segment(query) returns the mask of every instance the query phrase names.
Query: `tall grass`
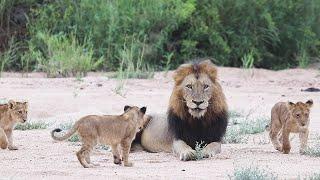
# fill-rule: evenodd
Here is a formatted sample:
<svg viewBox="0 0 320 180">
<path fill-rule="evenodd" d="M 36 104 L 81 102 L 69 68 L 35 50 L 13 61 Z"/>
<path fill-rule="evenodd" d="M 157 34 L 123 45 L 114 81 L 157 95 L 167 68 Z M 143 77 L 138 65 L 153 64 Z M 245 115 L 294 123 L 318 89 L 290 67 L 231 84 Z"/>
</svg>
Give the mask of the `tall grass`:
<svg viewBox="0 0 320 180">
<path fill-rule="evenodd" d="M 102 62 L 103 58 L 99 58 L 98 60 L 94 61 L 93 52 L 94 54 L 92 47 L 88 46 L 88 42 L 83 45 L 79 44 L 75 37 L 72 34 L 70 38 L 63 34 L 52 35 L 48 33 L 44 33 L 38 32 L 37 37 L 43 44 L 42 52 L 39 50 L 37 54 L 37 58 L 39 69 L 47 73 L 47 77 L 58 77 L 81 76 L 85 76 L 87 72 L 91 70 L 95 70 Z M 38 55 L 41 54 L 41 56 Z"/>
</svg>

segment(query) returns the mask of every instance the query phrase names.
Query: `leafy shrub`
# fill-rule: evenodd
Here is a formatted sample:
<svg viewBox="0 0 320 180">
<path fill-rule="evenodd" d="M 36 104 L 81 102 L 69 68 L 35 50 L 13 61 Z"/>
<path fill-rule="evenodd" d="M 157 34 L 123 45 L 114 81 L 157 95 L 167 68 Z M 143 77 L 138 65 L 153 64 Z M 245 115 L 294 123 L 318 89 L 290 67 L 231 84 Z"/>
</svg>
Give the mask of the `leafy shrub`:
<svg viewBox="0 0 320 180">
<path fill-rule="evenodd" d="M 49 125 L 48 123 L 42 122 L 28 122 L 21 124 L 22 123 L 18 123 L 15 127 L 15 130 L 20 130 L 24 131 L 27 130 L 42 129 L 46 129 Z"/>
</svg>

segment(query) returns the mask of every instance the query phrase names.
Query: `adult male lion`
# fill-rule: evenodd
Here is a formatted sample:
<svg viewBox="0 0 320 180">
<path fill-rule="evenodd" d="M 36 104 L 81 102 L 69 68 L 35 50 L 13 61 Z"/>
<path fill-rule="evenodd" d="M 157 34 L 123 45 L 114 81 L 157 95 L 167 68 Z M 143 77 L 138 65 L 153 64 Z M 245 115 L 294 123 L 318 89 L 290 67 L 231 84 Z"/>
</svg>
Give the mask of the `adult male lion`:
<svg viewBox="0 0 320 180">
<path fill-rule="evenodd" d="M 181 65 L 175 72 L 173 77 L 175 82 L 174 88 L 169 103 L 169 107 L 167 113 L 167 117 L 154 116 L 142 134 L 141 139 L 142 146 L 147 150 L 153 152 L 175 152 L 180 158 L 180 160 L 186 161 L 195 159 L 195 144 L 202 141 L 207 144 L 203 151 L 205 157 L 213 156 L 221 151 L 221 139 L 225 133 L 228 121 L 227 106 L 222 89 L 217 79 L 217 68 L 213 65 L 209 59 L 205 61 Z"/>
</svg>

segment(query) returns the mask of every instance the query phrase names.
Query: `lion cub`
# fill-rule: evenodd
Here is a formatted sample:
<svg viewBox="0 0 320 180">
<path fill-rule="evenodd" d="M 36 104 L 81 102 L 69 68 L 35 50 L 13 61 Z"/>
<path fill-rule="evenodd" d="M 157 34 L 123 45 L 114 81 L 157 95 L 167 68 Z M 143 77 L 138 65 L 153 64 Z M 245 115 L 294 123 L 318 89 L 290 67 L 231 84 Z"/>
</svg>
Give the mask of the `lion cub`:
<svg viewBox="0 0 320 180">
<path fill-rule="evenodd" d="M 309 100 L 305 103 L 301 102 L 294 103 L 290 102 L 284 103 L 286 102 L 280 102 L 274 105 L 271 111 L 271 119 L 270 130 L 269 135 L 272 143 L 275 149 L 287 154 L 289 153 L 291 148 L 289 138 L 289 133 L 299 133 L 300 145 L 300 153 L 303 152 L 307 145 L 308 136 L 309 132 L 308 128 L 309 124 L 309 117 L 310 109 L 313 104 L 313 100 Z M 282 144 L 281 146 L 280 141 Z"/>
<path fill-rule="evenodd" d="M 115 164 L 121 164 L 120 154 L 118 150 L 118 144 L 122 149 L 122 158 L 125 166 L 133 166 L 133 163 L 128 161 L 128 157 L 132 141 L 135 137 L 137 132 L 138 132 L 144 127 L 146 119 L 148 119 L 144 117 L 146 111 L 146 107 L 139 108 L 135 106 L 125 106 L 123 115 L 104 115 L 100 116 L 96 115 L 92 115 L 86 116 L 77 121 L 73 127 L 66 134 L 61 137 L 55 136 L 55 132 L 60 132 L 62 129 L 56 129 L 51 132 L 51 135 L 54 140 L 62 141 L 67 139 L 73 134 L 77 131 L 79 136 L 81 137 L 82 145 L 81 149 L 76 154 L 79 161 L 84 168 L 94 167 L 92 166 L 96 165 L 90 162 L 90 153 L 93 149 L 97 143 L 107 144 L 111 146 Z"/>
<path fill-rule="evenodd" d="M 26 102 L 16 102 L 12 100 L 11 100 L 6 104 L 1 104 L 0 107 L 0 147 L 3 149 L 16 150 L 18 149 L 13 143 L 12 133 L 15 125 L 18 122 L 24 123 L 27 119 L 27 115 L 28 103 Z"/>
</svg>

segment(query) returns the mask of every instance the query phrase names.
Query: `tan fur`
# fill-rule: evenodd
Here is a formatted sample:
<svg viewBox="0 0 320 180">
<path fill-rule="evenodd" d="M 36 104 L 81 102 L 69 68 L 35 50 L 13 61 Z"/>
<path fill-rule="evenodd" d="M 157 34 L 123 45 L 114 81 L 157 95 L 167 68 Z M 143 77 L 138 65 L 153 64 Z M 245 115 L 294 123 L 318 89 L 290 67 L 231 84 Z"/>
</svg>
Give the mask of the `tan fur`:
<svg viewBox="0 0 320 180">
<path fill-rule="evenodd" d="M 13 139 L 12 134 L 15 124 L 18 122 L 24 123 L 27 119 L 27 114 L 28 106 L 27 102 L 16 102 L 12 100 L 11 100 L 6 104 L 4 104 L 0 105 L 0 148 L 4 149 L 8 148 L 10 150 L 15 150 L 19 149 L 13 144 Z"/>
<path fill-rule="evenodd" d="M 227 104 L 221 87 L 217 79 L 217 69 L 213 63 L 209 60 L 205 60 L 195 65 L 193 64 L 183 64 L 175 71 L 173 79 L 174 79 L 175 83 L 170 99 L 168 109 L 172 109 L 175 114 L 192 124 L 195 118 L 201 118 L 209 124 L 210 124 L 216 114 L 227 111 Z M 141 142 L 142 146 L 147 150 L 153 152 L 159 152 L 163 151 L 168 152 L 173 152 L 179 156 L 181 160 L 193 160 L 196 154 L 194 150 L 183 141 L 178 139 L 174 139 L 173 134 L 168 130 L 170 129 L 167 118 L 161 114 L 154 114 L 152 119 L 147 127 L 142 133 Z M 212 142 L 204 149 L 205 157 L 209 157 L 221 151 L 221 142 Z M 194 118 L 188 118 L 189 114 Z M 201 93 L 193 93 L 195 92 L 203 92 Z M 200 105 L 195 104 L 200 102 Z M 185 108 L 187 106 L 187 111 Z M 194 108 L 199 108 L 198 110 Z"/>
<path fill-rule="evenodd" d="M 310 109 L 313 104 L 313 100 L 308 100 L 306 103 L 298 102 L 295 104 L 291 102 L 280 102 L 274 105 L 271 111 L 271 121 L 269 129 L 270 129 L 269 135 L 272 143 L 275 148 L 276 149 L 286 154 L 290 152 L 291 148 L 290 144 L 289 135 L 291 133 L 299 133 L 300 143 L 300 152 L 302 153 L 306 147 L 308 138 L 309 130 L 309 117 Z"/>
<path fill-rule="evenodd" d="M 71 130 L 68 131 L 64 136 L 60 137 L 55 136 L 56 129 L 51 132 L 52 139 L 60 141 L 68 139 L 71 135 L 77 132 L 81 138 L 82 143 L 82 148 L 76 154 L 81 165 L 86 168 L 93 167 L 93 165 L 90 161 L 90 153 L 94 147 L 98 143 L 111 145 L 113 155 L 115 164 L 121 164 L 121 159 L 120 154 L 118 150 L 118 146 L 122 148 L 122 155 L 124 166 L 131 166 L 133 165 L 128 159 L 131 144 L 137 132 L 141 130 L 145 125 L 147 118 L 143 117 L 145 112 L 135 106 L 129 108 L 121 115 L 102 115 L 104 116 L 92 115 L 86 116 L 77 121 Z"/>
</svg>

